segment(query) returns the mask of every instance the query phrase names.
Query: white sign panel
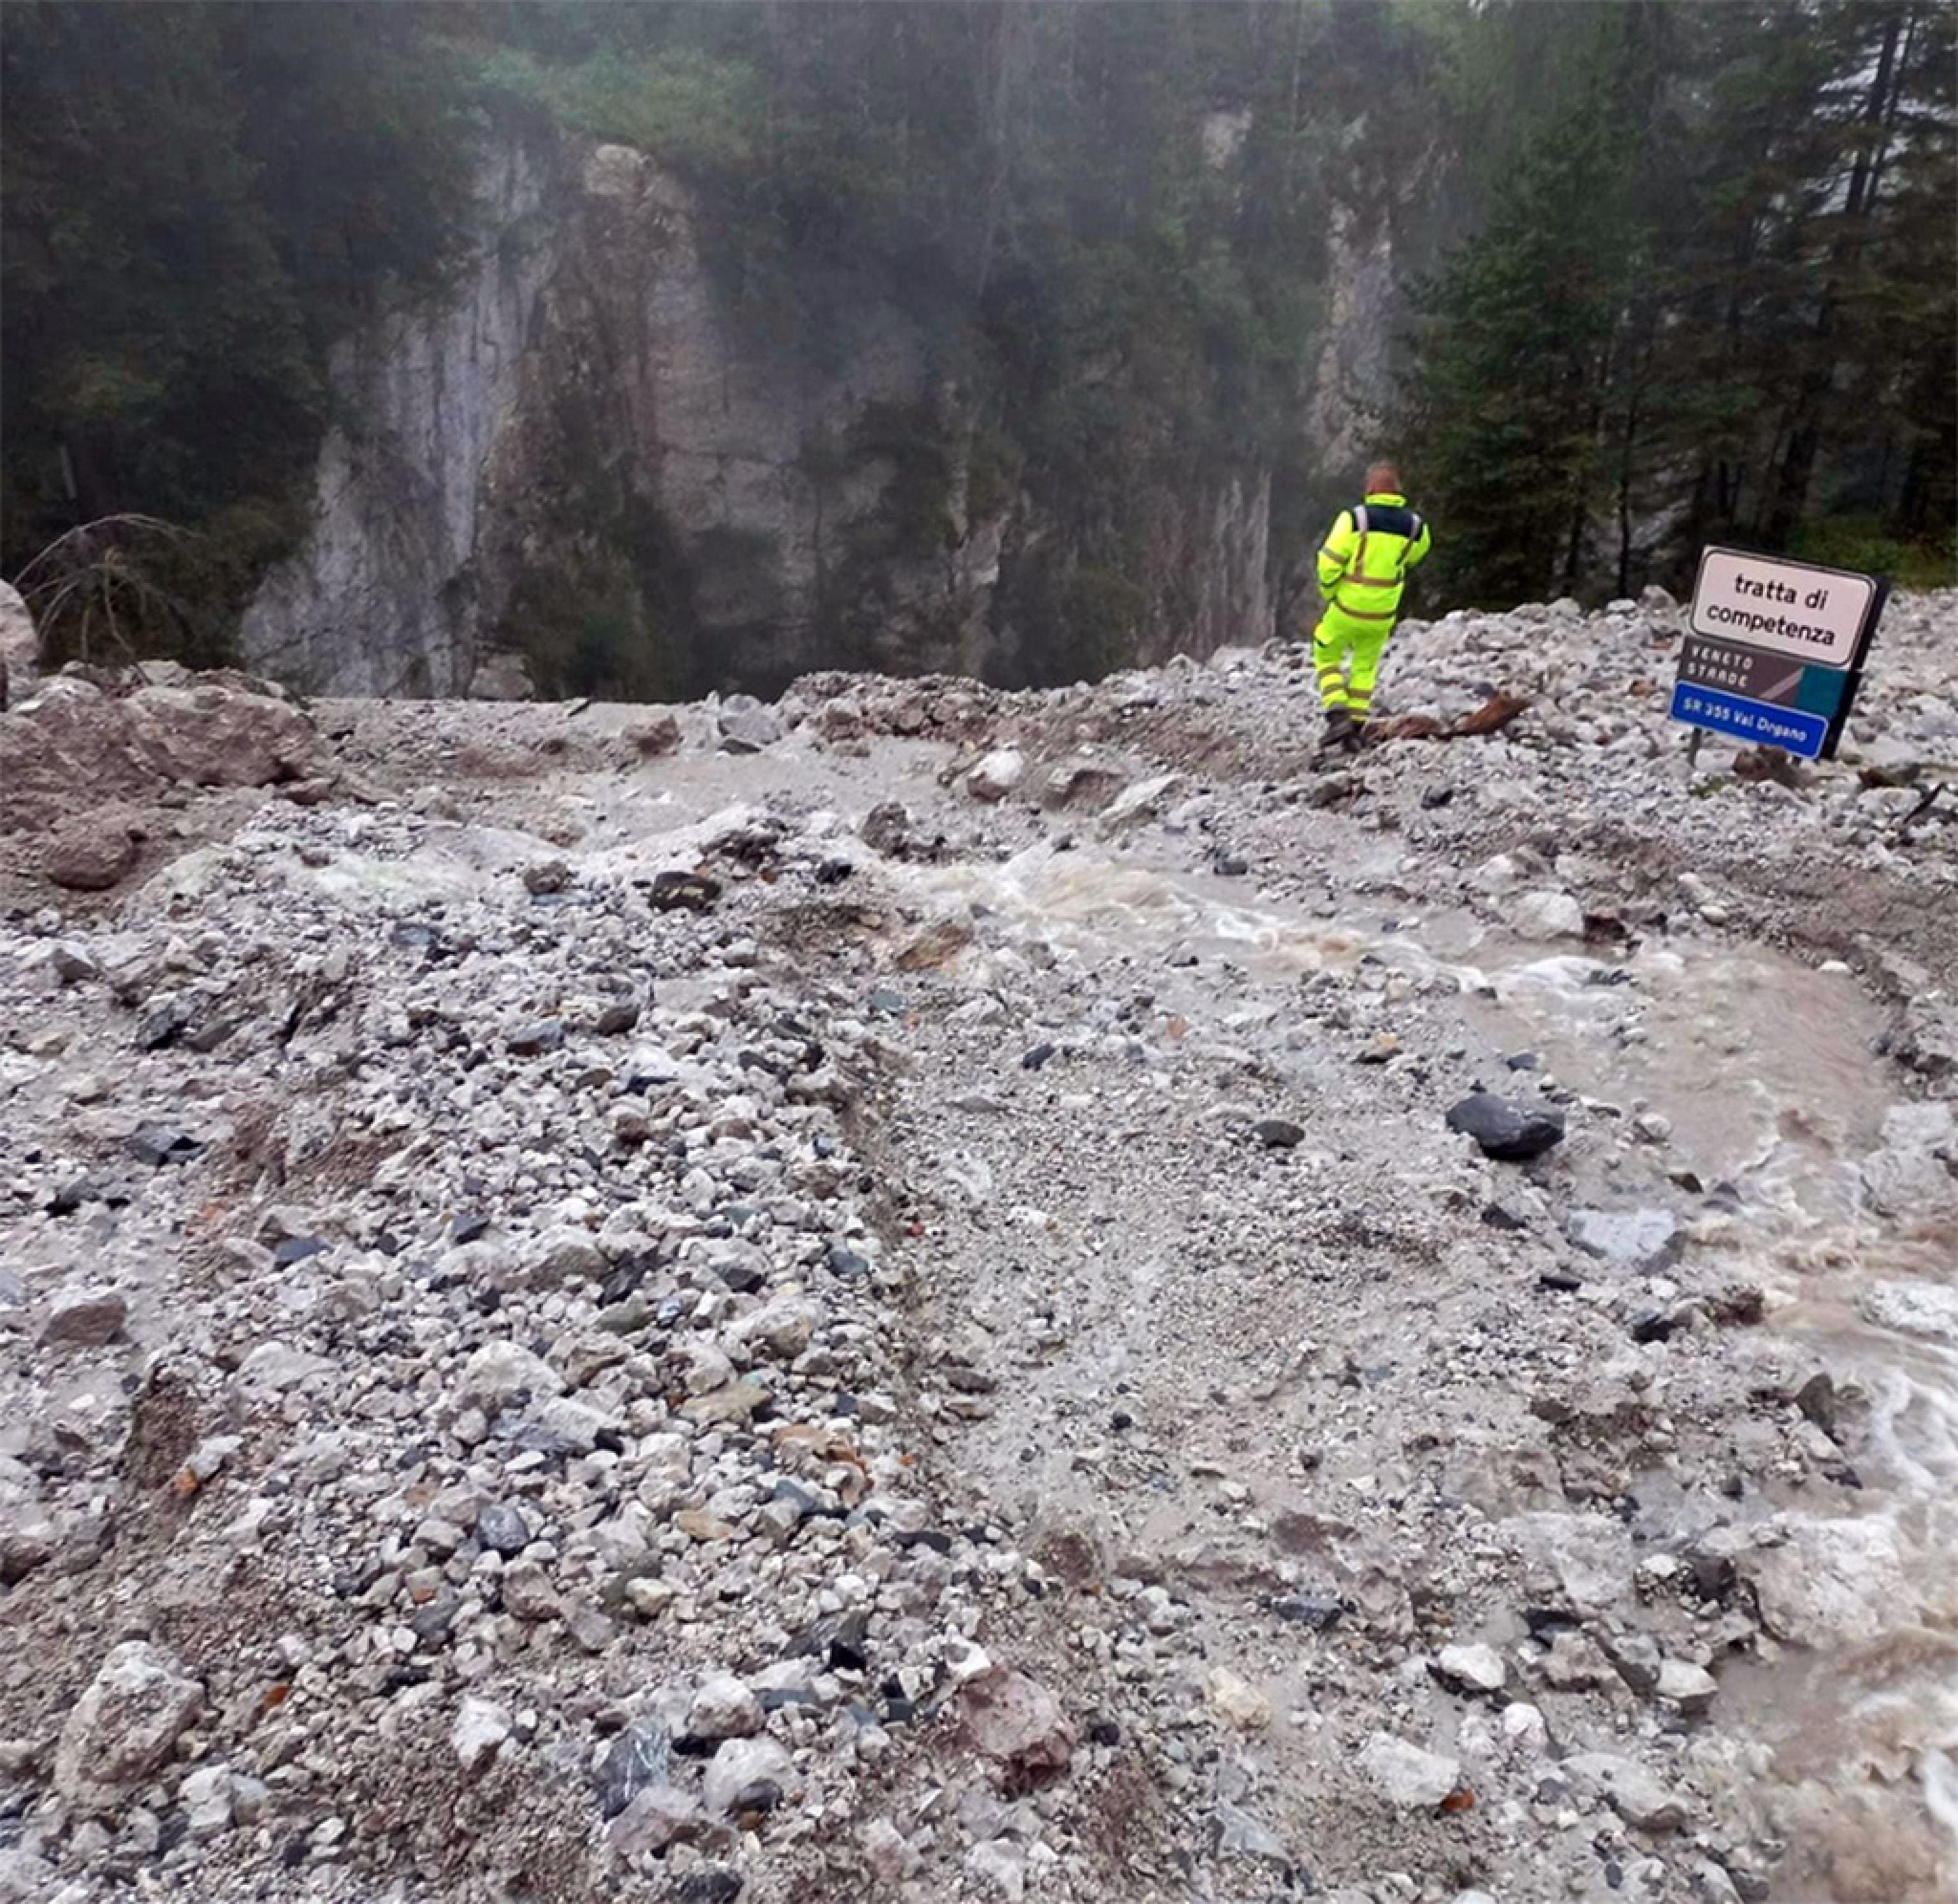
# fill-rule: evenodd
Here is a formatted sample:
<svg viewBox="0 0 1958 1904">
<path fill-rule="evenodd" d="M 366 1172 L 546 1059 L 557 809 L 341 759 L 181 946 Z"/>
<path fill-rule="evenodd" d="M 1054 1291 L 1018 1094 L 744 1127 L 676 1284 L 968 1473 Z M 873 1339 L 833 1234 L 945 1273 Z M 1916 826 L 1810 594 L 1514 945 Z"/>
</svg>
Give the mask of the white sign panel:
<svg viewBox="0 0 1958 1904">
<path fill-rule="evenodd" d="M 1703 552 L 1690 610 L 1690 627 L 1698 635 L 1793 656 L 1817 666 L 1845 669 L 1852 664 L 1860 634 L 1874 601 L 1876 584 L 1868 576 L 1711 547 Z"/>
</svg>

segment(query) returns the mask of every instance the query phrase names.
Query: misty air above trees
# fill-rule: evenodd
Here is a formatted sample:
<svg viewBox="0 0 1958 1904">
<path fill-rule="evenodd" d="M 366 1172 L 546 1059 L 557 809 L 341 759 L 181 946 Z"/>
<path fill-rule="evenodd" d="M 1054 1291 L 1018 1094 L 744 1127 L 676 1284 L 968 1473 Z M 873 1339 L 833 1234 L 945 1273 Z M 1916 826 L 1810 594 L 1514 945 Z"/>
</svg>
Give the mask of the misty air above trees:
<svg viewBox="0 0 1958 1904">
<path fill-rule="evenodd" d="M 1322 438 L 1342 402 L 1370 446 L 1392 447 L 1437 536 L 1419 609 L 1678 583 L 1703 542 L 1719 539 L 1938 580 L 1958 558 L 1958 135 L 1953 9 L 1938 0 L 1559 5 L 1407 0 L 1020 5 L 914 0 L 591 6 L 557 0 L 112 5 L 14 0 L 4 14 L 4 464 L 0 466 L 0 569 L 10 577 L 78 523 L 141 515 L 195 533 L 153 539 L 131 645 L 218 657 L 258 576 L 306 535 L 315 457 L 335 409 L 329 353 L 390 308 L 438 298 L 477 245 L 471 183 L 486 143 L 538 131 L 633 145 L 689 185 L 709 213 L 714 281 L 740 322 L 816 348 L 851 332 L 850 266 L 897 284 L 959 397 L 959 479 L 977 495 L 1027 498 L 992 612 L 1038 631 L 1053 678 L 1119 666 L 1148 616 L 1174 628 L 1182 607 L 1147 555 L 1152 498 L 1237 472 L 1271 476 L 1274 575 L 1310 546 L 1357 477 Z M 952 424 L 925 412 L 886 416 L 875 452 L 901 473 L 919 519 L 888 523 L 892 549 L 939 535 Z M 1376 371 L 1349 390 L 1327 345 L 1351 311 L 1355 259 L 1390 259 Z M 576 665 L 591 685 L 654 688 L 630 620 Z"/>
</svg>

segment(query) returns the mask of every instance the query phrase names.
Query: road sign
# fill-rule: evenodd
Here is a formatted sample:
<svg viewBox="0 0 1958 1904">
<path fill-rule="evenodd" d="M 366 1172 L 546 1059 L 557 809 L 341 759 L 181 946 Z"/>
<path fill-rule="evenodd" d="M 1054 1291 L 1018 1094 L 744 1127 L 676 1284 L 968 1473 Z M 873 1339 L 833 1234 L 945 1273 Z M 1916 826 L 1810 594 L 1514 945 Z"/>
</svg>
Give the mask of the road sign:
<svg viewBox="0 0 1958 1904">
<path fill-rule="evenodd" d="M 1886 582 L 1863 574 L 1711 547 L 1703 552 L 1671 710 L 1672 719 L 1811 758 L 1833 755 L 1859 682 L 1862 666 L 1888 589 Z"/>
<path fill-rule="evenodd" d="M 1877 592 L 1877 582 L 1865 575 L 1711 548 L 1703 552 L 1689 618 L 1690 629 L 1698 634 L 1837 668 L 1850 667 Z"/>
<path fill-rule="evenodd" d="M 1826 717 L 1681 681 L 1675 684 L 1671 712 L 1672 719 L 1744 739 L 1756 745 L 1775 747 L 1807 759 L 1820 756 L 1827 736 L 1829 723 Z"/>
</svg>

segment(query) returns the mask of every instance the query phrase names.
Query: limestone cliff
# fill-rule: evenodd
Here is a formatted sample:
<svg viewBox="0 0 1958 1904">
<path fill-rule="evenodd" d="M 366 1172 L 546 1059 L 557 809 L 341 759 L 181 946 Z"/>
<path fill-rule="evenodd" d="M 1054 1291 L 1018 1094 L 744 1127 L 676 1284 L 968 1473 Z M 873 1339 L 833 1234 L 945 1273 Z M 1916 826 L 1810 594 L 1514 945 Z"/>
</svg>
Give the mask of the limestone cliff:
<svg viewBox="0 0 1958 1904">
<path fill-rule="evenodd" d="M 1272 630 L 1272 472 L 1254 463 L 1137 488 L 1129 541 L 1141 555 L 1119 573 L 1081 570 L 1011 463 L 994 456 L 968 381 L 971 356 L 946 346 L 948 324 L 908 286 L 838 263 L 814 303 L 829 320 L 797 322 L 743 302 L 721 264 L 713 222 L 689 186 L 629 149 L 537 134 L 502 140 L 480 174 L 480 243 L 447 296 L 347 340 L 332 365 L 336 418 L 318 458 L 312 529 L 303 547 L 266 577 L 242 621 L 242 645 L 251 663 L 314 691 L 435 694 L 483 691 L 523 655 L 542 688 L 565 689 L 603 674 L 614 688 L 657 697 L 738 687 L 769 691 L 813 666 L 962 672 L 1014 685 L 1263 637 Z M 1346 458 L 1355 403 L 1377 395 L 1378 352 L 1358 366 L 1339 324 L 1375 327 L 1390 260 L 1370 240 L 1367 296 L 1334 301 L 1315 419 L 1333 454 Z M 1044 608 L 1058 590 L 1095 638 L 1057 644 Z M 1043 588 L 1015 585 L 1038 565 Z"/>
</svg>

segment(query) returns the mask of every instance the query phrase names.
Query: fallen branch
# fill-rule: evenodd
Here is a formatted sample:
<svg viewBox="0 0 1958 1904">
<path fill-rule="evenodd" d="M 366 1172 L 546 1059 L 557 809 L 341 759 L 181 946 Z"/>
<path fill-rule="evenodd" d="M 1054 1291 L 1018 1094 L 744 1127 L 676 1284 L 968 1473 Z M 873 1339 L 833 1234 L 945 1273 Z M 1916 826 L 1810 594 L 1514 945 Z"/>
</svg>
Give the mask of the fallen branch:
<svg viewBox="0 0 1958 1904">
<path fill-rule="evenodd" d="M 1367 735 L 1370 740 L 1418 739 L 1449 739 L 1484 735 L 1501 730 L 1533 704 L 1527 698 L 1500 691 L 1465 717 L 1451 724 L 1427 715 L 1404 715 L 1368 726 Z"/>
</svg>

